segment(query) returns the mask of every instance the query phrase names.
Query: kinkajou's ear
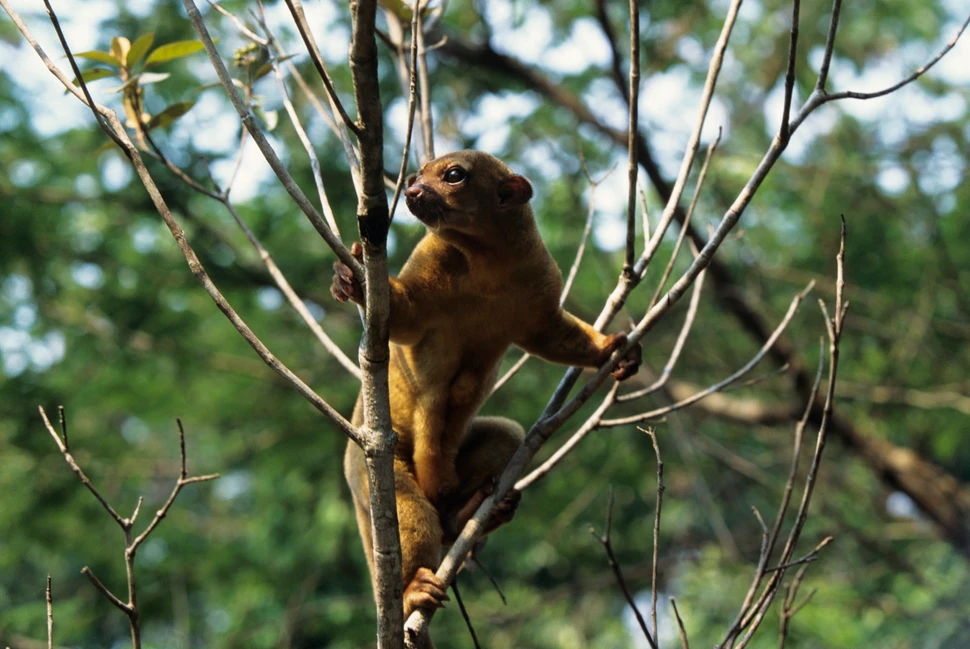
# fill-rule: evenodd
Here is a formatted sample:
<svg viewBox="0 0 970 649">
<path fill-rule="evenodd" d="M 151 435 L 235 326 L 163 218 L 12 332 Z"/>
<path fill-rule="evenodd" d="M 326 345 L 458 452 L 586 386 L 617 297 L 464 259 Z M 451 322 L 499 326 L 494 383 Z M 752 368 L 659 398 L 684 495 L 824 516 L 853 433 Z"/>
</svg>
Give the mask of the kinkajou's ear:
<svg viewBox="0 0 970 649">
<path fill-rule="evenodd" d="M 531 184 L 525 177 L 518 175 L 513 175 L 504 179 L 499 183 L 498 194 L 500 204 L 504 206 L 513 206 L 522 205 L 528 202 L 533 195 L 533 189 Z"/>
</svg>

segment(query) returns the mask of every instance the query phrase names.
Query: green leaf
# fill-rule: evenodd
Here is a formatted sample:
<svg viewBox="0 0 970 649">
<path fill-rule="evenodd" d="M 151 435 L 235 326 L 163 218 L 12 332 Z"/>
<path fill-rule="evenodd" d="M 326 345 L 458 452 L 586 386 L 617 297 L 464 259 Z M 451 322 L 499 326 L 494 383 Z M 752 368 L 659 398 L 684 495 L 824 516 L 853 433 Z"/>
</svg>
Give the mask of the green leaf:
<svg viewBox="0 0 970 649">
<path fill-rule="evenodd" d="M 161 112 L 153 117 L 147 126 L 147 130 L 158 128 L 163 128 L 171 124 L 190 110 L 195 105 L 195 100 L 179 102 L 167 107 Z"/>
<path fill-rule="evenodd" d="M 112 76 L 116 76 L 118 74 L 116 71 L 105 68 L 93 68 L 82 72 L 81 77 L 85 83 Z M 72 82 L 76 85 L 79 85 L 77 77 L 75 77 Z"/>
<path fill-rule="evenodd" d="M 109 53 L 95 50 L 93 50 L 73 54 L 75 55 L 73 56 L 92 60 L 111 65 L 116 67 L 120 67 L 119 61 Z"/>
<path fill-rule="evenodd" d="M 154 33 L 150 32 L 139 37 L 132 45 L 128 53 L 127 62 L 129 66 L 134 66 L 142 59 L 151 47 L 154 40 Z"/>
<path fill-rule="evenodd" d="M 145 65 L 148 66 L 180 58 L 197 52 L 203 49 L 202 42 L 191 40 L 186 41 L 178 41 L 166 44 L 157 48 L 149 55 Z"/>
<path fill-rule="evenodd" d="M 252 80 L 255 81 L 267 75 L 272 69 L 272 62 L 265 62 L 256 72 Z M 290 54 L 278 58 L 278 62 L 280 63 L 292 58 L 296 55 Z"/>
</svg>

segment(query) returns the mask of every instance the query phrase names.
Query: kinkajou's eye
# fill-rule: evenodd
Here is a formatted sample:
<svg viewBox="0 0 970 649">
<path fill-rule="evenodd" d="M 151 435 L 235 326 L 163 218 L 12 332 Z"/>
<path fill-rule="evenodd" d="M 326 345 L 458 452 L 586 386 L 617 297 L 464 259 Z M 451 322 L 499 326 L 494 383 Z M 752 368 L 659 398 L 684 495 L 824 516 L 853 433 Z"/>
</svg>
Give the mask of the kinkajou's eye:
<svg viewBox="0 0 970 649">
<path fill-rule="evenodd" d="M 443 179 L 450 184 L 457 184 L 466 179 L 467 175 L 463 169 L 459 167 L 455 167 L 448 170 Z"/>
</svg>

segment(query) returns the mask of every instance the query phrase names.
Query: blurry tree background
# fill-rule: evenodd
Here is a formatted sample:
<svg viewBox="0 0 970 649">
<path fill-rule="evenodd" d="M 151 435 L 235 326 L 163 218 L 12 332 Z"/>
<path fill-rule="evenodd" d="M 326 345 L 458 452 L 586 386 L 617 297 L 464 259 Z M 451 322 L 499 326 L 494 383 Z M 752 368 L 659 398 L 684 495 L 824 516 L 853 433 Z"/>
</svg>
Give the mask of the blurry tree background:
<svg viewBox="0 0 970 649">
<path fill-rule="evenodd" d="M 6 19 L 0 20 L 0 628 L 0 646 L 34 647 L 45 634 L 44 582 L 52 574 L 58 646 L 124 647 L 128 622 L 79 573 L 84 564 L 119 591 L 124 581 L 123 536 L 68 469 L 38 417 L 37 406 L 66 405 L 73 453 L 107 498 L 124 513 L 144 494 L 148 512 L 161 505 L 179 471 L 175 416 L 186 425 L 190 472 L 223 474 L 218 482 L 188 487 L 138 557 L 144 640 L 150 647 L 361 647 L 375 637 L 370 586 L 341 466 L 345 440 L 259 360 L 200 289 L 143 190 L 117 151 L 98 152 L 105 139 L 81 104 L 63 93 Z M 828 447 L 804 543 L 835 535 L 802 587 L 816 596 L 793 622 L 788 647 L 970 647 L 970 209 L 966 153 L 970 148 L 970 49 L 963 42 L 924 78 L 887 99 L 830 104 L 809 118 L 741 221 L 742 235 L 724 245 L 717 256 L 726 281 L 708 281 L 695 328 L 664 401 L 734 372 L 762 343 L 737 303 L 775 324 L 796 290 L 818 277 L 817 295 L 830 298 L 840 212 L 847 216 L 850 312 L 843 341 L 838 410 L 844 429 Z M 554 256 L 568 267 L 581 235 L 590 193 L 578 153 L 595 179 L 620 162 L 597 191 L 593 241 L 567 305 L 592 320 L 622 266 L 625 150 L 607 132 L 626 130 L 625 104 L 610 76 L 612 61 L 594 2 L 450 1 L 438 30 L 449 39 L 429 56 L 438 152 L 473 147 L 493 152 L 535 182 L 537 221 Z M 527 492 L 513 524 L 492 537 L 480 558 L 509 598 L 505 607 L 480 570 L 458 577 L 473 620 L 486 647 L 640 647 L 642 642 L 588 524 L 601 528 L 608 484 L 616 489 L 613 542 L 633 588 L 648 589 L 655 461 L 649 439 L 632 427 L 597 431 L 549 477 Z M 773 516 L 789 462 L 792 411 L 804 403 L 796 375 L 813 369 L 823 320 L 809 301 L 786 332 L 784 347 L 796 361 L 788 372 L 669 417 L 656 426 L 667 466 L 660 591 L 676 596 L 694 647 L 714 645 L 732 620 L 757 558 L 761 533 L 750 507 Z M 743 7 L 704 138 L 725 130 L 693 222 L 701 237 L 722 214 L 756 164 L 779 123 L 791 4 L 774 0 L 748 0 Z M 258 258 L 221 206 L 189 190 L 155 162 L 152 173 L 217 284 L 273 351 L 344 414 L 351 412 L 358 384 L 311 336 L 274 287 Z M 643 5 L 641 124 L 659 176 L 672 180 L 696 112 L 696 100 L 727 3 L 657 0 Z M 916 69 L 955 34 L 969 7 L 956 1 L 883 0 L 844 6 L 830 88 L 882 89 Z M 354 358 L 360 327 L 356 311 L 329 299 L 332 257 L 250 146 L 233 196 L 239 210 L 334 339 Z M 149 111 L 198 96 L 196 107 L 157 139 L 172 159 L 198 179 L 228 177 L 241 128 L 220 87 L 203 54 L 165 66 L 172 76 L 146 94 Z M 174 0 L 96 1 L 58 7 L 74 50 L 107 49 L 110 38 L 154 32 L 156 44 L 196 37 Z M 292 96 L 310 128 L 346 244 L 354 238 L 356 201 L 338 141 L 295 90 Z M 483 409 L 531 424 L 561 375 L 561 368 L 532 360 Z M 314 0 L 305 6 L 339 91 L 349 98 L 349 16 L 342 2 Z M 808 96 L 824 42 L 830 3 L 807 3 L 802 8 L 798 95 Z M 382 46 L 387 166 L 398 165 L 407 107 L 388 51 Z M 282 111 L 275 143 L 304 189 L 312 188 L 309 165 Z M 424 229 L 401 206 L 391 230 L 391 267 L 399 268 Z M 280 2 L 266 7 L 294 63 L 321 90 Z M 436 616 L 434 636 L 442 649 L 472 646 L 456 606 Z M 680 324 L 675 315 L 645 338 L 645 364 L 659 371 Z M 246 43 L 232 23 L 208 9 L 207 19 L 225 59 Z M 50 55 L 61 54 L 39 3 L 17 2 Z M 906 471 L 932 469 L 937 506 L 906 494 Z M 583 101 L 600 127 L 551 99 L 530 74 Z M 635 318 L 644 311 L 661 270 L 654 267 L 626 307 Z M 626 5 L 607 1 L 606 15 L 625 52 Z M 272 74 L 255 86 L 269 112 L 281 108 Z M 669 647 L 678 642 L 664 596 L 660 640 Z M 778 646 L 772 616 L 752 646 Z M 642 173 L 654 218 L 663 202 Z M 233 1 L 224 5 L 244 18 L 252 3 Z M 758 368 L 765 374 L 781 365 L 778 353 Z"/>
</svg>

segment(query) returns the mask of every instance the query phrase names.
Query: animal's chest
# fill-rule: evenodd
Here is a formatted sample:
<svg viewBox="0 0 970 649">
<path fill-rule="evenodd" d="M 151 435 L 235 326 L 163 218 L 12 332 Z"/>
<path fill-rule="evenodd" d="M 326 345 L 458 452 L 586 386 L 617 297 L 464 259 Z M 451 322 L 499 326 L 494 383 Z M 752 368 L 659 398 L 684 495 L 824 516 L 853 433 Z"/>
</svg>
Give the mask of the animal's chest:
<svg viewBox="0 0 970 649">
<path fill-rule="evenodd" d="M 408 346 L 393 345 L 391 351 L 392 419 L 409 428 L 462 430 L 487 396 L 494 382 L 498 366 L 509 344 L 504 328 L 485 317 L 477 318 L 470 315 L 458 324 L 469 327 L 467 331 L 458 332 L 453 324 L 430 331 L 416 344 Z"/>
</svg>

